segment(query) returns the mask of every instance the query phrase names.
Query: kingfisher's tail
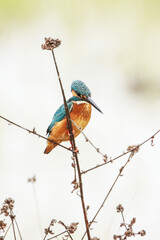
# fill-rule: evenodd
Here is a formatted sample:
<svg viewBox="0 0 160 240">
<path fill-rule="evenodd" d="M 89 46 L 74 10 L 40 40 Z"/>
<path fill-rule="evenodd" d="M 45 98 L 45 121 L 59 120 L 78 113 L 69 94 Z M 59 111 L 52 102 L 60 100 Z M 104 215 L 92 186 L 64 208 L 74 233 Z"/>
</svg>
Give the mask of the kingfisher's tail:
<svg viewBox="0 0 160 240">
<path fill-rule="evenodd" d="M 47 154 L 58 145 L 52 142 L 48 141 L 47 146 L 44 152 L 44 154 Z"/>
</svg>

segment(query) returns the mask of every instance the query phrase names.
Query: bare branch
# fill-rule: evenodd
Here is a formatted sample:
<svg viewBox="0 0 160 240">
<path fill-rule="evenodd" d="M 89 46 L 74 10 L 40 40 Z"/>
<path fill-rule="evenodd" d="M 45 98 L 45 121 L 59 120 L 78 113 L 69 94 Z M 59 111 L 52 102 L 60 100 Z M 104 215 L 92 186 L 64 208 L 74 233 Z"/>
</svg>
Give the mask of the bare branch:
<svg viewBox="0 0 160 240">
<path fill-rule="evenodd" d="M 12 121 L 2 116 L 0 116 L 0 118 L 8 122 L 13 125 L 22 129 L 26 131 L 39 137 L 49 141 L 55 143 L 55 142 L 37 133 L 36 132 L 34 127 L 33 130 L 30 130 Z M 56 143 L 56 144 L 65 149 L 69 151 L 73 151 L 72 150 L 60 144 Z"/>
<path fill-rule="evenodd" d="M 160 134 L 160 128 L 158 131 L 154 133 L 151 137 L 147 138 L 146 140 L 141 143 L 137 145 L 135 145 L 135 147 L 125 152 L 124 152 L 118 156 L 112 159 L 111 159 L 108 161 L 104 163 L 98 165 L 86 170 L 81 172 L 81 174 L 84 174 L 91 171 L 103 166 L 109 163 L 112 163 L 116 160 L 130 153 L 135 151 L 137 148 L 137 147 L 139 148 L 146 143 L 151 140 L 151 146 L 153 146 L 153 138 L 155 138 L 155 137 L 159 132 Z"/>
<path fill-rule="evenodd" d="M 71 119 L 72 122 L 82 134 L 85 138 L 86 142 L 89 142 L 94 149 L 105 159 L 106 162 L 107 159 L 107 155 L 102 153 L 99 148 L 96 147 L 84 133 L 81 127 L 79 126 Z"/>
</svg>

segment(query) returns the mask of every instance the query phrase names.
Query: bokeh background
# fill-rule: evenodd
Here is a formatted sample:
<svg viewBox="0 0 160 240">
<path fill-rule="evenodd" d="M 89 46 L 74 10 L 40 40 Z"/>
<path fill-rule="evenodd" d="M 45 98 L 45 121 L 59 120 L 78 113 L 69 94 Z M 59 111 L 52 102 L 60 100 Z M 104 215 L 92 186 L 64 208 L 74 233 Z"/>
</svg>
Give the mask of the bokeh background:
<svg viewBox="0 0 160 240">
<path fill-rule="evenodd" d="M 93 99 L 102 110 L 104 115 L 93 109 L 91 121 L 85 130 L 86 135 L 105 153 L 110 157 L 115 157 L 127 149 L 128 145 L 138 144 L 149 137 L 160 128 L 160 46 L 160 1 L 154 0 L 122 0 L 116 1 L 104 0 L 40 0 L 36 1 L 26 0 L 0 0 L 0 7 L 0 114 L 5 117 L 21 125 L 30 129 L 36 128 L 37 132 L 44 135 L 54 113 L 62 102 L 62 98 L 51 53 L 41 49 L 41 45 L 44 41 L 44 37 L 55 37 L 62 40 L 62 44 L 55 52 L 66 95 L 66 98 L 70 97 L 70 87 L 72 80 L 81 79 L 88 85 L 91 90 Z M 4 121 L 0 119 L 0 205 L 6 197 L 12 197 L 15 201 L 15 211 L 23 239 L 42 239 L 44 235 L 40 229 L 39 224 L 43 229 L 48 226 L 51 219 L 63 220 L 67 225 L 74 221 L 81 223 L 75 235 L 75 239 L 80 239 L 84 230 L 83 218 L 80 199 L 75 192 L 71 194 L 72 188 L 73 172 L 70 153 L 58 147 L 47 156 L 43 154 L 46 145 L 45 141 L 14 126 L 9 125 Z M 125 210 L 126 221 L 130 221 L 133 216 L 137 218 L 135 232 L 145 228 L 148 235 L 142 239 L 159 240 L 160 190 L 159 186 L 160 178 L 160 136 L 156 136 L 153 148 L 150 142 L 144 145 L 136 155 L 125 170 L 124 175 L 118 182 L 108 200 L 97 218 L 98 223 L 93 225 L 92 235 L 107 240 L 112 238 L 113 234 L 120 233 L 119 225 L 121 221 L 120 215 L 116 213 L 116 206 L 120 203 L 124 206 Z M 112 164 L 89 173 L 83 177 L 86 204 L 90 206 L 88 214 L 90 220 L 102 202 L 115 178 L 126 157 Z M 103 162 L 101 156 L 84 140 L 83 136 L 79 136 L 76 140 L 80 153 L 79 157 L 81 168 L 84 170 Z M 35 187 L 39 211 L 39 221 L 37 215 L 32 184 L 26 181 L 35 174 L 37 178 Z M 8 239 L 13 239 L 12 230 L 8 234 Z M 69 147 L 69 142 L 64 144 Z"/>
</svg>

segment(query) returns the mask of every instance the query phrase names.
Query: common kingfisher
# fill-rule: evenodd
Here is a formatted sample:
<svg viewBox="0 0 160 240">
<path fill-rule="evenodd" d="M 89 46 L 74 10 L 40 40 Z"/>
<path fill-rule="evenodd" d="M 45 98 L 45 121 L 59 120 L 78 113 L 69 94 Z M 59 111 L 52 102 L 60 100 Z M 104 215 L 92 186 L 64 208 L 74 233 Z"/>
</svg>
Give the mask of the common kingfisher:
<svg viewBox="0 0 160 240">
<path fill-rule="evenodd" d="M 67 104 L 70 114 L 71 120 L 76 123 L 74 124 L 76 125 L 72 124 L 74 137 L 76 137 L 81 133 L 80 128 L 82 130 L 85 128 L 89 121 L 91 117 L 91 105 L 95 107 L 98 111 L 102 113 L 102 112 L 90 97 L 91 97 L 91 92 L 84 82 L 83 82 L 79 80 L 75 80 L 74 82 L 73 80 L 71 87 L 72 96 L 68 101 L 67 99 Z M 63 141 L 69 141 L 70 137 L 69 132 L 67 126 L 66 114 L 64 104 L 62 104 L 55 113 L 52 119 L 52 121 L 47 130 L 48 138 L 49 139 L 55 142 L 47 141 L 47 146 L 44 152 L 46 154 L 47 154 L 58 145 L 56 143 L 60 144 Z M 80 129 L 75 126 L 78 125 Z"/>
</svg>

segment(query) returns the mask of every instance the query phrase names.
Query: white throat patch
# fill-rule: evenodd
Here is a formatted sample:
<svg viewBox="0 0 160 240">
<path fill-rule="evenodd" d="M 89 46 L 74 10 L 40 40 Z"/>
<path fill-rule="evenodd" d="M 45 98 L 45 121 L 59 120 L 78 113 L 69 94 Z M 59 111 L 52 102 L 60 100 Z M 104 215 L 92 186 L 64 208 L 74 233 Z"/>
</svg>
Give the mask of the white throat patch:
<svg viewBox="0 0 160 240">
<path fill-rule="evenodd" d="M 87 104 L 87 102 L 83 101 L 71 101 L 74 103 L 79 104 L 77 105 L 82 104 Z"/>
</svg>

